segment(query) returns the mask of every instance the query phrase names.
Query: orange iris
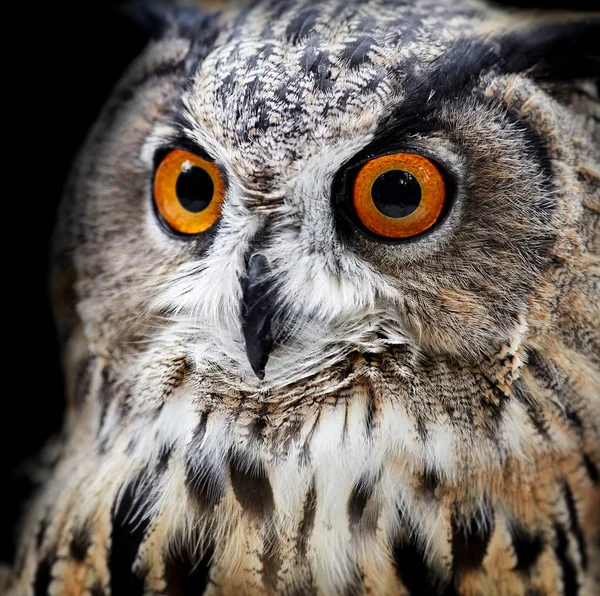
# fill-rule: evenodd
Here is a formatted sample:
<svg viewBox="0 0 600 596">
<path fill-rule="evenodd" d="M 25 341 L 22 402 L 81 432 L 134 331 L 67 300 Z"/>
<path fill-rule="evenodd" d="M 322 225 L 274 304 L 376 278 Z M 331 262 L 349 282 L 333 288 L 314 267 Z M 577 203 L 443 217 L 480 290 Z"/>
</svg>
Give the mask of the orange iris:
<svg viewBox="0 0 600 596">
<path fill-rule="evenodd" d="M 220 215 L 225 193 L 225 183 L 222 175 L 216 164 L 184 150 L 176 149 L 169 152 L 162 160 L 156 172 L 154 182 L 154 199 L 157 207 L 164 220 L 177 232 L 189 235 L 204 232 L 214 224 Z"/>
<path fill-rule="evenodd" d="M 394 239 L 408 238 L 423 232 L 432 226 L 441 216 L 446 200 L 446 189 L 443 177 L 438 168 L 428 159 L 417 154 L 399 153 L 379 157 L 365 163 L 359 171 L 354 182 L 353 202 L 356 214 L 368 230 L 379 236 Z"/>
</svg>

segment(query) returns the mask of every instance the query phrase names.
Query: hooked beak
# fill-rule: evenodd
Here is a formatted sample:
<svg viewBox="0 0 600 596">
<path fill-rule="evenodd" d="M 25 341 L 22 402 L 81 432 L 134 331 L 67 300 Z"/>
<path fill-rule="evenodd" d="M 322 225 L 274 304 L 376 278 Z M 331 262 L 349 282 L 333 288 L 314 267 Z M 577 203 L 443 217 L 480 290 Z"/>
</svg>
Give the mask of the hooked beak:
<svg viewBox="0 0 600 596">
<path fill-rule="evenodd" d="M 257 377 L 262 380 L 265 375 L 265 368 L 274 344 L 272 329 L 271 303 L 267 294 L 272 287 L 267 281 L 269 270 L 266 259 L 260 254 L 252 254 L 249 259 L 246 277 L 241 280 L 242 290 L 242 304 L 241 313 L 242 331 L 245 342 L 246 353 L 250 364 Z"/>
</svg>

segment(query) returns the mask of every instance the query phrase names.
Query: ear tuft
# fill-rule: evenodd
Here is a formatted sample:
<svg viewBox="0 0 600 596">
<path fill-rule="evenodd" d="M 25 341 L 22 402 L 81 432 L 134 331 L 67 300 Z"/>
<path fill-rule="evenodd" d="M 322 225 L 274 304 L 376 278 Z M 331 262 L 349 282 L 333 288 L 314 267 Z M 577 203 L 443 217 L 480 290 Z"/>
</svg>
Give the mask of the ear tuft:
<svg viewBox="0 0 600 596">
<path fill-rule="evenodd" d="M 149 37 L 153 39 L 158 39 L 170 33 L 179 36 L 193 39 L 208 19 L 214 17 L 214 13 L 206 13 L 197 6 L 190 5 L 186 6 L 175 0 L 131 0 L 125 4 L 121 11 L 130 19 Z"/>
<path fill-rule="evenodd" d="M 175 9 L 174 4 L 168 0 L 130 0 L 120 8 L 120 12 L 131 21 L 150 38 L 157 39 L 163 36 L 172 25 L 172 14 Z"/>
<path fill-rule="evenodd" d="M 551 15 L 536 14 L 514 15 L 511 20 L 512 25 L 500 33 L 492 36 L 498 44 L 501 70 L 507 73 L 518 72 L 527 72 L 536 78 L 554 80 L 564 80 L 582 78 L 594 78 L 600 76 L 600 13 L 560 13 Z"/>
</svg>

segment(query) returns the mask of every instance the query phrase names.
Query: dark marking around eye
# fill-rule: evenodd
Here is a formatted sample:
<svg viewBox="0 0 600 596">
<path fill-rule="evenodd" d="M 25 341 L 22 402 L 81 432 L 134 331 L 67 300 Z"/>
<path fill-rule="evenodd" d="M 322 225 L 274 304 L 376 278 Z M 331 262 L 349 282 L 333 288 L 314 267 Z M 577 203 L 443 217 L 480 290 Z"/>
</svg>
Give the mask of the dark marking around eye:
<svg viewBox="0 0 600 596">
<path fill-rule="evenodd" d="M 211 545 L 203 554 L 199 561 L 196 556 L 191 556 L 186 548 L 170 555 L 165 560 L 165 579 L 167 586 L 166 593 L 170 596 L 195 596 L 203 594 L 208 585 L 211 566 L 214 551 Z"/>
<path fill-rule="evenodd" d="M 517 561 L 514 570 L 522 572 L 528 572 L 539 558 L 543 548 L 543 543 L 541 537 L 535 534 L 531 534 L 520 524 L 514 522 L 511 526 L 511 538 Z"/>
<path fill-rule="evenodd" d="M 231 483 L 236 498 L 244 510 L 249 514 L 259 519 L 263 519 L 272 513 L 274 506 L 273 496 L 271 486 L 265 469 L 263 464 L 249 466 L 237 456 L 233 455 L 230 459 L 230 465 Z"/>
<path fill-rule="evenodd" d="M 214 185 L 211 177 L 204 169 L 193 166 L 181 172 L 177 180 L 176 187 L 176 191 L 177 197 L 181 205 L 188 211 L 193 213 L 197 213 L 202 211 L 208 207 L 212 200 L 214 195 Z"/>
<path fill-rule="evenodd" d="M 452 543 L 453 567 L 456 571 L 465 572 L 480 568 L 487 552 L 487 550 L 494 528 L 494 518 L 492 510 L 487 509 L 483 516 L 472 517 L 468 519 L 461 518 L 456 515 L 452 515 Z M 484 519 L 488 522 L 483 524 L 478 520 Z"/>
</svg>

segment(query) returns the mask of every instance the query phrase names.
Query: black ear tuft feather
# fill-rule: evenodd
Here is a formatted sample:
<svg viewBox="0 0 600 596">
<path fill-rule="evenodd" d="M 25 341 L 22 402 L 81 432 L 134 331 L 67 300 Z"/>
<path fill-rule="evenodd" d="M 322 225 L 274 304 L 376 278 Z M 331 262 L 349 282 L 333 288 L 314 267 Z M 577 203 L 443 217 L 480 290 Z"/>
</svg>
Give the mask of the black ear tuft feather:
<svg viewBox="0 0 600 596">
<path fill-rule="evenodd" d="M 122 12 L 152 39 L 158 39 L 171 32 L 175 33 L 180 36 L 194 40 L 207 21 L 213 18 L 215 14 L 209 14 L 194 6 L 183 6 L 173 0 L 132 0 L 123 5 Z"/>
<path fill-rule="evenodd" d="M 530 20 L 526 19 L 518 26 L 502 33 L 496 40 L 499 46 L 500 69 L 505 73 L 520 72 L 527 72 L 538 79 L 563 80 L 582 78 L 594 78 L 600 76 L 600 13 L 553 15 L 549 17 L 538 17 Z"/>
<path fill-rule="evenodd" d="M 163 36 L 167 30 L 171 28 L 174 24 L 173 14 L 176 9 L 174 4 L 168 0 L 132 0 L 123 4 L 119 10 L 150 38 L 157 39 Z"/>
</svg>

